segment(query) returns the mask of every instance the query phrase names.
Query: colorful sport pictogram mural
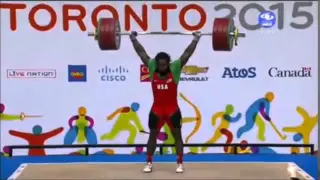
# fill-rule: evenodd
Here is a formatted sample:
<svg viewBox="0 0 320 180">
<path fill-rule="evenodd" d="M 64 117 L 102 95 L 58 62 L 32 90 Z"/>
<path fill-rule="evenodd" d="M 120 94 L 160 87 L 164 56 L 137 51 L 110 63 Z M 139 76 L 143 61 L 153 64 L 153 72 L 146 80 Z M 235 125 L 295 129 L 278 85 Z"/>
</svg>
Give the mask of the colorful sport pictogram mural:
<svg viewBox="0 0 320 180">
<path fill-rule="evenodd" d="M 3 121 L 15 121 L 19 120 L 22 121 L 26 119 L 39 118 L 43 117 L 41 116 L 43 115 L 26 115 L 26 114 L 22 112 L 19 114 L 7 114 L 5 105 L 2 103 L 0 103 L 0 120 Z"/>
<path fill-rule="evenodd" d="M 12 136 L 23 139 L 23 140 L 27 141 L 28 145 L 35 146 L 43 146 L 47 140 L 56 136 L 63 132 L 64 128 L 63 127 L 57 128 L 47 132 L 43 132 L 43 130 L 42 126 L 38 125 L 34 125 L 36 126 L 33 126 L 32 131 L 31 133 L 27 132 L 23 132 L 15 130 L 10 130 L 9 133 Z M 28 151 L 28 155 L 33 156 L 41 156 L 46 155 L 45 149 L 41 148 L 37 148 L 35 149 L 29 149 Z"/>
<path fill-rule="evenodd" d="M 68 121 L 69 129 L 66 134 L 64 138 L 64 144 L 66 145 L 70 145 L 74 143 L 76 141 L 78 145 L 79 144 L 86 142 L 89 144 L 97 144 L 97 136 L 94 130 L 94 120 L 91 116 L 87 115 L 87 109 L 84 107 L 80 107 L 79 106 L 77 115 L 70 117 Z"/>
<path fill-rule="evenodd" d="M 230 139 L 230 136 L 228 135 L 226 136 L 224 132 L 229 128 L 230 123 L 235 123 L 239 121 L 242 115 L 239 112 L 236 116 L 232 117 L 233 111 L 234 113 L 234 109 L 233 105 L 228 104 L 225 108 L 225 111 L 221 111 L 214 114 L 213 115 L 211 119 L 211 125 L 214 127 L 216 127 L 216 129 L 214 133 L 205 143 L 215 143 L 224 135 L 228 138 L 226 139 Z M 209 148 L 207 147 L 202 147 L 201 150 L 201 152 L 207 152 L 205 151 Z M 217 127 L 217 121 L 220 120 L 220 123 Z M 228 143 L 230 143 L 233 141 L 231 140 L 227 140 Z M 231 135 L 233 136 L 231 132 L 230 131 Z"/>
<path fill-rule="evenodd" d="M 187 134 L 184 134 L 184 142 L 189 144 L 191 139 L 195 140 L 199 143 L 240 143 L 244 146 L 237 149 L 239 154 L 278 153 L 275 149 L 267 147 L 249 147 L 247 143 L 272 143 L 267 139 L 271 135 L 278 138 L 277 143 L 299 143 L 308 144 L 314 142 L 316 137 L 311 137 L 311 134 L 315 129 L 318 122 L 318 114 L 310 114 L 305 108 L 298 106 L 291 112 L 297 114 L 298 119 L 293 122 L 288 121 L 286 126 L 280 127 L 279 119 L 271 115 L 273 104 L 276 97 L 273 92 L 267 92 L 259 98 L 257 98 L 248 106 L 244 112 L 240 112 L 239 108 L 234 104 L 225 104 L 223 108 L 212 113 L 211 118 L 204 118 L 203 114 L 200 109 L 192 99 L 183 93 L 179 93 L 180 103 L 183 103 L 193 109 L 193 116 L 183 116 L 182 123 L 192 127 L 188 129 Z M 91 114 L 87 107 L 79 106 L 76 113 L 71 112 L 69 117 L 65 117 L 65 124 L 54 123 L 57 127 L 43 133 L 43 125 L 36 124 L 32 127 L 31 132 L 21 131 L 13 126 L 8 132 L 9 138 L 18 138 L 23 140 L 29 145 L 44 145 L 49 140 L 60 139 L 54 141 L 64 145 L 79 144 L 96 144 L 115 143 L 136 144 L 138 140 L 145 142 L 148 137 L 147 118 L 141 118 L 148 116 L 143 116 L 142 109 L 150 110 L 146 107 L 142 107 L 140 103 L 136 102 L 132 102 L 129 106 L 125 106 L 118 108 L 107 107 L 105 110 L 110 113 L 102 119 L 95 117 L 97 114 Z M 1 103 L 1 123 L 32 123 L 32 121 L 21 121 L 25 119 L 37 119 L 45 124 L 44 115 L 27 115 L 24 113 L 18 113 L 6 114 L 7 111 L 3 103 Z M 175 142 L 168 127 L 164 126 L 158 137 L 158 143 L 171 144 Z M 212 148 L 208 147 L 191 147 L 185 152 L 194 154 L 201 153 L 210 153 Z M 118 154 L 116 148 L 107 148 L 98 150 L 90 153 L 98 155 L 111 155 Z M 45 149 L 30 149 L 27 155 L 34 156 L 42 156 L 50 154 Z M 311 149 L 305 148 L 288 148 L 287 153 L 297 154 L 300 153 L 309 153 Z M 137 147 L 130 150 L 128 153 L 135 154 L 145 153 L 146 150 L 142 147 Z M 230 154 L 234 152 L 233 147 L 221 147 L 219 152 Z M 2 156 L 8 156 L 8 143 L 2 146 Z M 84 155 L 84 150 L 70 151 L 70 155 Z M 163 153 L 175 153 L 175 148 L 163 148 Z M 250 133 L 256 137 L 247 139 L 246 133 Z M 209 130 L 205 135 L 202 133 L 204 126 Z M 270 132 L 265 128 L 269 126 Z"/>
<path fill-rule="evenodd" d="M 310 144 L 310 135 L 312 131 L 316 126 L 318 123 L 318 114 L 317 114 L 313 116 L 308 113 L 305 109 L 299 106 L 296 109 L 297 113 L 301 116 L 302 122 L 300 125 L 296 126 L 284 127 L 282 130 L 287 133 L 294 133 L 293 140 L 296 142 L 300 142 L 301 140 L 303 144 Z M 304 152 L 307 153 L 311 152 L 310 151 L 310 149 L 308 148 L 304 148 Z M 299 149 L 295 148 L 295 150 L 292 150 L 296 153 L 299 153 L 300 151 Z"/>
<path fill-rule="evenodd" d="M 140 119 L 137 113 L 140 108 L 140 107 L 139 103 L 134 102 L 129 106 L 119 108 L 116 110 L 111 114 L 106 117 L 107 121 L 115 121 L 113 127 L 112 125 L 111 131 L 101 135 L 100 139 L 102 142 L 105 141 L 111 141 L 115 139 L 121 132 L 126 131 L 130 134 L 127 138 L 126 143 L 129 144 L 135 144 L 135 140 L 138 134 L 138 133 L 145 132 Z M 144 150 L 140 147 L 135 148 L 135 152 L 140 153 Z M 108 154 L 113 154 L 113 150 L 103 150 Z"/>
</svg>

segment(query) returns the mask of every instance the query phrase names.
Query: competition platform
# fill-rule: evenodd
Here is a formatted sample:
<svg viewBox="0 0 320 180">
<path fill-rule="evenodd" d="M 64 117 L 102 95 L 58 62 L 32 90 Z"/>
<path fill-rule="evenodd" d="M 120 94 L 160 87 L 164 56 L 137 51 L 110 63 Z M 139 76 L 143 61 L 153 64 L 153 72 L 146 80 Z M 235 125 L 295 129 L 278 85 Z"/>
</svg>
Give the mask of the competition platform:
<svg viewBox="0 0 320 180">
<path fill-rule="evenodd" d="M 105 179 L 103 180 L 112 179 L 175 179 L 269 179 L 290 179 L 294 177 L 300 180 L 315 180 L 315 176 L 311 175 L 298 165 L 299 163 L 286 161 L 295 158 L 308 161 L 308 158 L 316 158 L 315 156 L 309 155 L 290 155 L 268 154 L 264 155 L 254 154 L 237 154 L 237 148 L 243 146 L 243 144 L 186 144 L 185 147 L 195 147 L 208 146 L 212 147 L 223 146 L 227 146 L 234 149 L 233 154 L 195 154 L 197 155 L 185 154 L 185 172 L 181 174 L 175 172 L 176 165 L 175 161 L 176 157 L 173 155 L 161 155 L 163 147 L 174 145 L 157 145 L 160 149 L 160 155 L 155 156 L 154 161 L 153 173 L 143 173 L 142 171 L 145 161 L 145 155 L 90 155 L 89 150 L 91 148 L 119 147 L 124 148 L 141 146 L 146 147 L 145 144 L 124 145 L 114 144 L 101 144 L 99 145 L 73 145 L 69 146 L 61 145 L 50 145 L 38 147 L 36 146 L 10 146 L 10 157 L 6 158 L 8 162 L 16 160 L 20 158 L 25 158 L 22 162 L 11 174 L 7 179 L 9 180 L 52 179 L 80 179 Z M 25 157 L 12 156 L 15 149 L 26 149 L 29 148 L 84 148 L 87 156 L 78 156 L 58 155 L 38 157 Z M 286 147 L 309 147 L 312 154 L 315 151 L 313 145 L 289 144 L 247 144 L 247 146 Z"/>
</svg>

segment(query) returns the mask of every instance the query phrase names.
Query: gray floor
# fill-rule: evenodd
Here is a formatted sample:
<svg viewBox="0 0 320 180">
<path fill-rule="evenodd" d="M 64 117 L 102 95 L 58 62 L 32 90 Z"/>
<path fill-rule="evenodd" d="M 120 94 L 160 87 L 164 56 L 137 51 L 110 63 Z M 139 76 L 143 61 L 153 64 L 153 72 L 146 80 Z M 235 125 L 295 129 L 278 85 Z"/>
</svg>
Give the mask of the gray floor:
<svg viewBox="0 0 320 180">
<path fill-rule="evenodd" d="M 219 179 L 289 179 L 287 171 L 287 163 L 273 163 L 275 164 L 267 163 L 185 163 L 185 172 L 182 174 L 175 173 L 176 164 L 172 163 L 154 163 L 153 173 L 143 173 L 142 170 L 144 164 L 138 164 L 29 164 L 16 179 L 21 180 L 31 179 L 35 180 L 40 179 L 65 179 L 63 180 L 72 179 L 79 179 L 77 180 L 86 179 L 139 179 L 141 180 L 146 179 Z"/>
</svg>

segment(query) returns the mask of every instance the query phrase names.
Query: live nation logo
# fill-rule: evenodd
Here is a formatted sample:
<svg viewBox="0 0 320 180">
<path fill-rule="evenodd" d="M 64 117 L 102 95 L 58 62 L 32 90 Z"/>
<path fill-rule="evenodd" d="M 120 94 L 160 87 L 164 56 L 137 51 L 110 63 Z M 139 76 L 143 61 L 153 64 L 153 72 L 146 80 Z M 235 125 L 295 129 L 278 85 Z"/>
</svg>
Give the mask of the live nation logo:
<svg viewBox="0 0 320 180">
<path fill-rule="evenodd" d="M 7 69 L 7 78 L 56 78 L 56 70 L 54 69 Z"/>
</svg>

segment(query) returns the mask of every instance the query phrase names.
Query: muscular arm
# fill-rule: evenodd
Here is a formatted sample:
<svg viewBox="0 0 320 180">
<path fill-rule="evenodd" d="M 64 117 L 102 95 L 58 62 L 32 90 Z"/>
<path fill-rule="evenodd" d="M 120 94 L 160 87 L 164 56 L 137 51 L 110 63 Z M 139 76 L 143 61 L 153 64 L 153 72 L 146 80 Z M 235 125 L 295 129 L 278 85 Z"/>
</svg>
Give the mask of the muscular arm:
<svg viewBox="0 0 320 180">
<path fill-rule="evenodd" d="M 144 64 L 148 66 L 148 62 L 150 59 L 150 58 L 145 49 L 144 48 L 136 38 L 132 39 L 131 41 L 136 52 Z"/>
<path fill-rule="evenodd" d="M 181 56 L 180 55 L 181 66 L 182 68 L 185 64 L 186 66 L 186 64 L 194 52 L 196 48 L 199 41 L 199 39 L 195 38 L 194 38 L 187 48 L 185 50 Z"/>
</svg>

